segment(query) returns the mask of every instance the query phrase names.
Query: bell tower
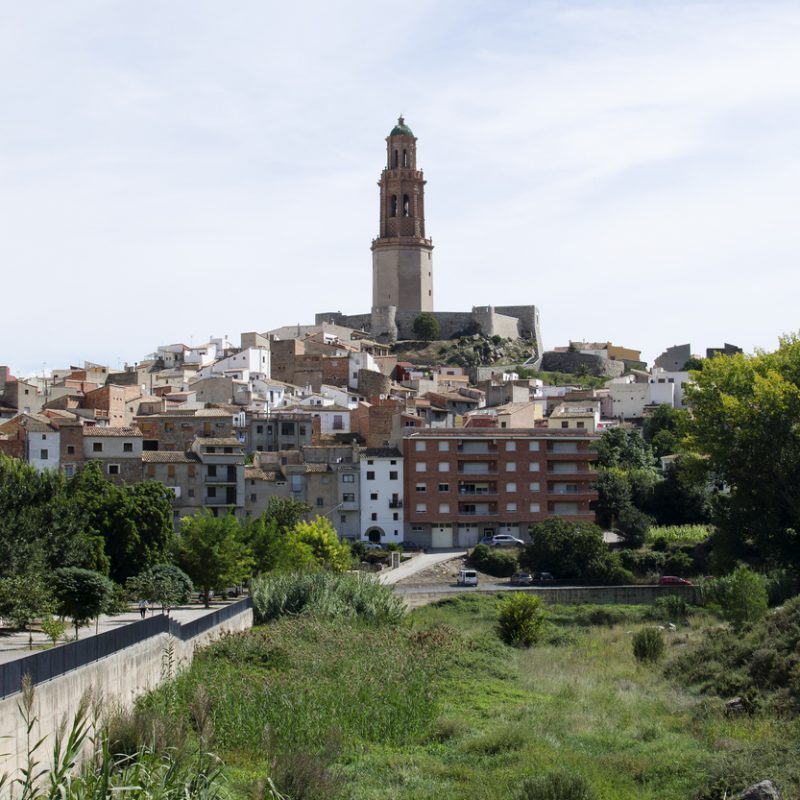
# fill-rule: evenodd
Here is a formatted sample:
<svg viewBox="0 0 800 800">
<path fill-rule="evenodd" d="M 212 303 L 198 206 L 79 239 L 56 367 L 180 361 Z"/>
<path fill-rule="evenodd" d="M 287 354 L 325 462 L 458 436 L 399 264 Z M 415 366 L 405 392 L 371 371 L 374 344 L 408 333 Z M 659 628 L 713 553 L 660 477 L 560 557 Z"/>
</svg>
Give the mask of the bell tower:
<svg viewBox="0 0 800 800">
<path fill-rule="evenodd" d="M 432 241 L 425 236 L 424 205 L 424 187 L 426 182 L 416 164 L 416 138 L 401 116 L 387 138 L 387 160 L 380 177 L 380 223 L 379 236 L 372 241 L 373 265 L 373 310 L 393 307 L 399 312 L 433 311 L 432 284 Z"/>
</svg>

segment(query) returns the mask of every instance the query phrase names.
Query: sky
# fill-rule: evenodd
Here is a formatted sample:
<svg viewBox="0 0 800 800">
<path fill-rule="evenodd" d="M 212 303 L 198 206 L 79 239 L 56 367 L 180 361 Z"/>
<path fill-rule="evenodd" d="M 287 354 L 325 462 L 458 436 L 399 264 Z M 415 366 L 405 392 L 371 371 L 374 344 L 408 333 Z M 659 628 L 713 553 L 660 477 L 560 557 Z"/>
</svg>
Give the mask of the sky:
<svg viewBox="0 0 800 800">
<path fill-rule="evenodd" d="M 399 5 L 357 0 L 330 2 L 95 0 L 0 1 L 0 361 L 22 375 L 91 361 L 117 367 L 141 360 L 163 343 L 199 344 L 214 337 L 313 321 L 316 312 L 365 313 L 371 305 L 371 242 L 378 230 L 378 179 L 385 160 L 385 139 L 401 112 L 417 137 L 418 164 L 426 176 L 426 229 L 434 241 L 434 308 L 443 311 L 469 310 L 473 305 L 536 304 L 546 350 L 575 340 L 606 341 L 640 350 L 649 362 L 670 345 L 690 342 L 696 354 L 728 341 L 750 351 L 776 348 L 779 336 L 800 330 L 800 46 L 800 2 L 602 1 L 410 0 Z"/>
</svg>

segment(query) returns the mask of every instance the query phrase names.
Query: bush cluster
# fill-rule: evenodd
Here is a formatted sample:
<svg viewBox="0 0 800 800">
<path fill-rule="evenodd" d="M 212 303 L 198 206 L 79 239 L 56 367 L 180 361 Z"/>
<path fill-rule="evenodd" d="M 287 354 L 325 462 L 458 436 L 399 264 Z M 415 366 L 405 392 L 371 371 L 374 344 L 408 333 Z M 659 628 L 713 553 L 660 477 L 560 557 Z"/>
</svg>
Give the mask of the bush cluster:
<svg viewBox="0 0 800 800">
<path fill-rule="evenodd" d="M 633 654 L 638 661 L 655 663 L 663 657 L 665 650 L 665 646 L 663 634 L 659 628 L 653 627 L 647 627 L 640 630 L 634 634 L 632 642 L 633 646 Z"/>
<path fill-rule="evenodd" d="M 496 577 L 508 577 L 518 570 L 518 560 L 515 553 L 490 547 L 478 543 L 471 552 L 469 559 L 471 565 L 477 570 Z"/>
<path fill-rule="evenodd" d="M 514 796 L 514 800 L 596 800 L 597 796 L 586 779 L 579 773 L 561 771 L 527 778 L 523 782 Z"/>
<path fill-rule="evenodd" d="M 727 627 L 708 629 L 698 645 L 678 655 L 667 667 L 667 674 L 686 685 L 698 688 L 702 692 L 727 697 L 740 696 L 749 698 L 754 706 L 764 705 L 783 714 L 797 715 L 800 711 L 800 597 L 796 597 L 772 612 L 743 632 Z"/>
</svg>

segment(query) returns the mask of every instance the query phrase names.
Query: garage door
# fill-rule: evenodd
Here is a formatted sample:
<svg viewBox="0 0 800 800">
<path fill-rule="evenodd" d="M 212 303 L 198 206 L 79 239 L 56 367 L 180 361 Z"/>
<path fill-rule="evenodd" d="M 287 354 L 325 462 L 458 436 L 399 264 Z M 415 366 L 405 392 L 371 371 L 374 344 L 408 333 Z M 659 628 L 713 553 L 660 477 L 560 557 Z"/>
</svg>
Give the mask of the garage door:
<svg viewBox="0 0 800 800">
<path fill-rule="evenodd" d="M 452 528 L 432 528 L 432 548 L 453 548 L 453 532 Z"/>
<path fill-rule="evenodd" d="M 457 537 L 458 543 L 458 547 L 467 548 L 475 546 L 479 540 L 479 529 L 475 526 L 459 526 Z"/>
</svg>

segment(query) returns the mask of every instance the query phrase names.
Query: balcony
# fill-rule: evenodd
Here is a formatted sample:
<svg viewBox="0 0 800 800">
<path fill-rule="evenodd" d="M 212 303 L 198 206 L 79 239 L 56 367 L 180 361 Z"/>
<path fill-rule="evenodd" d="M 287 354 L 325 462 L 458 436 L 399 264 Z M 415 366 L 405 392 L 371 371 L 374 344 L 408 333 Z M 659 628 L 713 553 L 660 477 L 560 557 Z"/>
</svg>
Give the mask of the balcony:
<svg viewBox="0 0 800 800">
<path fill-rule="evenodd" d="M 403 501 L 401 500 L 389 500 L 388 504 L 390 509 L 399 509 L 403 507 Z"/>
</svg>

